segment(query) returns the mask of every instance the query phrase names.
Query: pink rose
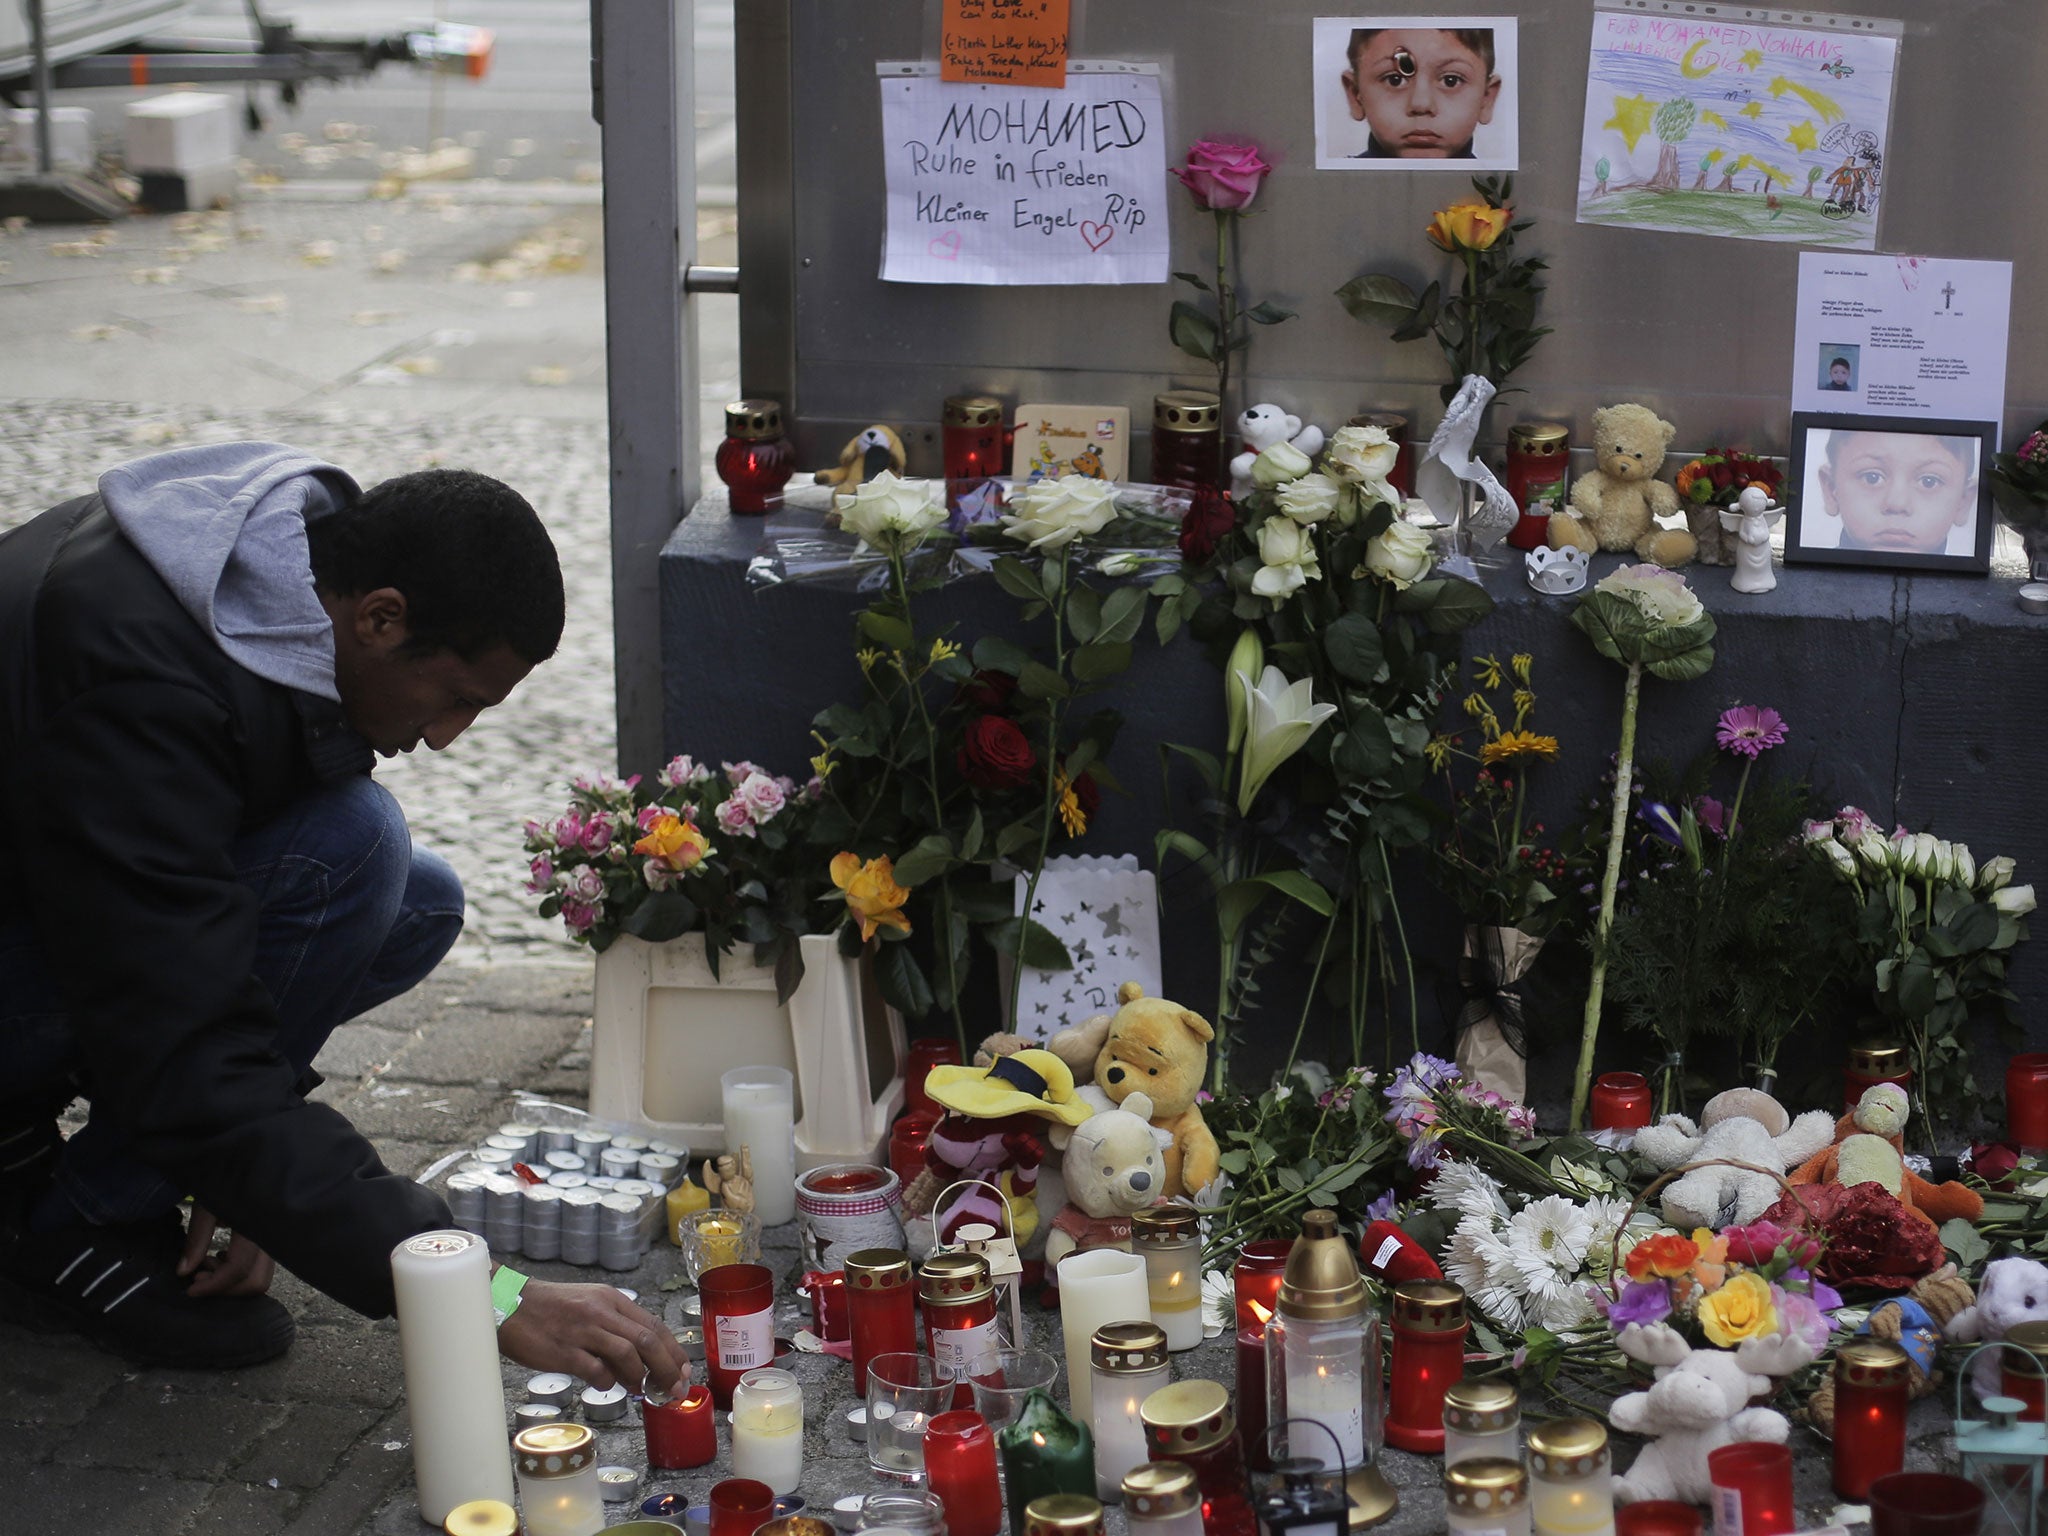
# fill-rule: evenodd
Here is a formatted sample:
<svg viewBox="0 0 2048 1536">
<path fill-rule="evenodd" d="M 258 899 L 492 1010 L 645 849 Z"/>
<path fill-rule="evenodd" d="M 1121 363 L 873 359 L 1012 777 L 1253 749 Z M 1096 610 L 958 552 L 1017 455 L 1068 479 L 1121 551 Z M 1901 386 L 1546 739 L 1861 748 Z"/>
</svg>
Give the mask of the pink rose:
<svg viewBox="0 0 2048 1536">
<path fill-rule="evenodd" d="M 602 901 L 604 894 L 604 882 L 601 873 L 593 867 L 585 866 L 574 871 L 567 879 L 564 889 L 565 907 L 569 900 L 587 904 L 594 904 Z"/>
<path fill-rule="evenodd" d="M 659 861 L 650 859 L 642 867 L 642 872 L 646 885 L 653 891 L 664 891 L 673 887 L 677 879 L 677 874 L 663 866 Z"/>
<path fill-rule="evenodd" d="M 554 831 L 552 825 L 533 819 L 527 819 L 522 826 L 528 849 L 544 849 L 554 846 Z"/>
<path fill-rule="evenodd" d="M 580 847 L 583 833 L 583 823 L 581 817 L 572 810 L 559 818 L 554 825 L 553 836 L 557 845 L 566 848 Z"/>
<path fill-rule="evenodd" d="M 755 837 L 753 816 L 745 802 L 736 794 L 721 803 L 715 808 L 714 817 L 721 830 L 730 836 Z"/>
<path fill-rule="evenodd" d="M 784 808 L 787 794 L 780 783 L 759 771 L 747 776 L 738 786 L 734 797 L 743 802 L 757 825 L 770 820 Z"/>
<path fill-rule="evenodd" d="M 636 829 L 643 834 L 649 831 L 656 822 L 666 815 L 672 814 L 659 804 L 650 804 L 639 809 L 636 818 Z"/>
<path fill-rule="evenodd" d="M 601 854 L 611 845 L 613 836 L 613 825 L 611 816 L 604 812 L 594 812 L 585 820 L 580 841 L 583 848 L 591 854 Z"/>
<path fill-rule="evenodd" d="M 562 904 L 561 915 L 565 925 L 572 934 L 583 934 L 593 927 L 599 913 L 599 906 L 565 898 Z"/>
<path fill-rule="evenodd" d="M 748 777 L 761 771 L 757 766 L 747 759 L 734 762 L 723 762 L 721 766 L 728 779 L 736 785 L 742 782 Z"/>
<path fill-rule="evenodd" d="M 1199 140 L 1188 148 L 1185 168 L 1173 168 L 1172 172 L 1191 192 L 1199 209 L 1207 211 L 1241 211 L 1251 205 L 1265 176 L 1273 169 L 1254 146 Z"/>
<path fill-rule="evenodd" d="M 687 786 L 709 776 L 709 771 L 686 753 L 672 759 L 657 775 L 659 782 L 666 787 L 674 788 Z"/>
<path fill-rule="evenodd" d="M 535 857 L 531 862 L 526 889 L 529 894 L 541 894 L 552 889 L 555 872 L 551 859 L 545 855 Z"/>
<path fill-rule="evenodd" d="M 801 794 L 802 799 L 807 802 L 815 801 L 823 795 L 826 787 L 824 778 L 814 774 L 809 779 L 802 789 Z"/>
</svg>

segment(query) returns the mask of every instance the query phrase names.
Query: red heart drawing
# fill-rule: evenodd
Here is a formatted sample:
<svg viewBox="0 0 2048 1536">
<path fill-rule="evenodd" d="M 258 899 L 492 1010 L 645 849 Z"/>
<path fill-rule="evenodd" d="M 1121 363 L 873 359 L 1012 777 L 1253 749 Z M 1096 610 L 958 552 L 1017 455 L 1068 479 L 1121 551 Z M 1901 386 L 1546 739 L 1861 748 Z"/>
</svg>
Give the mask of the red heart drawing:
<svg viewBox="0 0 2048 1536">
<path fill-rule="evenodd" d="M 1111 240 L 1115 232 L 1114 226 L 1108 223 L 1084 222 L 1080 227 L 1080 235 L 1092 251 L 1098 251 Z"/>
<path fill-rule="evenodd" d="M 935 259 L 946 260 L 956 260 L 961 246 L 961 237 L 958 231 L 949 230 L 931 240 L 928 245 L 928 254 Z"/>
</svg>

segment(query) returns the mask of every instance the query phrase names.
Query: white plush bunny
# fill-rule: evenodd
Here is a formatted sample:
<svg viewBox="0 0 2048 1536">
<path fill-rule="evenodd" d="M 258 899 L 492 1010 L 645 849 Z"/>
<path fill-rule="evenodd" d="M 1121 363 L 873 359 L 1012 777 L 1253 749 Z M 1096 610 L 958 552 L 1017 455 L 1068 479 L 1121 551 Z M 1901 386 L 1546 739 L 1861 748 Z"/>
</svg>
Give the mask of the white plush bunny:
<svg viewBox="0 0 2048 1536">
<path fill-rule="evenodd" d="M 1314 424 L 1304 425 L 1301 419 L 1268 402 L 1251 406 L 1237 418 L 1237 429 L 1247 449 L 1232 459 L 1233 496 L 1240 497 L 1250 488 L 1251 466 L 1259 453 L 1276 443 L 1287 442 L 1312 459 L 1324 446 L 1325 434 Z"/>
<path fill-rule="evenodd" d="M 2022 1256 L 1994 1260 L 1986 1267 L 1975 1304 L 1951 1318 L 1944 1331 L 1951 1341 L 1973 1343 L 2001 1340 L 2014 1324 L 2048 1318 L 2048 1266 Z M 1977 1357 L 1972 1369 L 1972 1383 L 1980 1397 L 1999 1394 L 2001 1357 L 2006 1351 L 1987 1351 Z"/>
<path fill-rule="evenodd" d="M 1816 1358 L 1814 1348 L 1795 1335 L 1778 1334 L 1744 1340 L 1732 1350 L 1694 1349 L 1670 1326 L 1629 1324 L 1617 1336 L 1618 1347 L 1631 1358 L 1656 1367 L 1656 1381 L 1645 1391 L 1626 1394 L 1611 1405 L 1608 1419 L 1614 1428 L 1651 1438 L 1625 1474 L 1614 1481 L 1619 1501 L 1672 1500 L 1707 1503 L 1713 1489 L 1706 1462 L 1711 1451 L 1735 1442 L 1787 1442 L 1789 1422 L 1773 1409 L 1748 1407 L 1750 1400 L 1773 1389 L 1773 1379 L 1796 1371 Z"/>
</svg>

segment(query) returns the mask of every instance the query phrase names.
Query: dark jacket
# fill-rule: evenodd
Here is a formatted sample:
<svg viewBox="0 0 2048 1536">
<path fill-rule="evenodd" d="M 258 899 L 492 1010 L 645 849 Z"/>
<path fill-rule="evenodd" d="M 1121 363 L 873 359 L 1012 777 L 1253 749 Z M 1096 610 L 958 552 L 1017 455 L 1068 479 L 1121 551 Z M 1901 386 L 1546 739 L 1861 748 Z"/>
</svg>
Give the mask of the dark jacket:
<svg viewBox="0 0 2048 1536">
<path fill-rule="evenodd" d="M 229 659 L 117 527 L 97 494 L 60 505 L 0 538 L 0 805 L 18 873 L 0 885 L 0 922 L 31 921 L 82 1045 L 93 1112 L 134 1128 L 136 1154 L 303 1279 L 360 1312 L 382 1317 L 394 1306 L 388 1252 L 402 1238 L 451 1223 L 436 1194 L 385 1169 L 372 1146 L 333 1108 L 309 1103 L 291 1065 L 273 1047 L 275 1009 L 254 973 L 258 901 L 236 878 L 229 851 L 238 834 L 271 818 L 321 783 L 368 772 L 372 755 L 332 702 L 263 679 Z"/>
</svg>

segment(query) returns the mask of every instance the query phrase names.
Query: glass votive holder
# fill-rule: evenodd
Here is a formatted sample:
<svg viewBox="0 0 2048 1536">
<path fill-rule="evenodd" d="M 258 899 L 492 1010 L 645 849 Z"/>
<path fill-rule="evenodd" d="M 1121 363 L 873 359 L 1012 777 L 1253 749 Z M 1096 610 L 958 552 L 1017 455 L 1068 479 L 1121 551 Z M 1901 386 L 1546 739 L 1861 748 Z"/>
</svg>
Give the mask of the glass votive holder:
<svg viewBox="0 0 2048 1536">
<path fill-rule="evenodd" d="M 1705 1522 L 1701 1511 L 1692 1505 L 1677 1501 L 1653 1500 L 1618 1506 L 1615 1517 L 1615 1536 L 1705 1536 Z"/>
<path fill-rule="evenodd" d="M 1501 1376 L 1462 1379 L 1447 1390 L 1443 1399 L 1444 1461 L 1447 1467 L 1469 1458 L 1482 1457 L 1520 1461 L 1522 1453 L 1519 1393 L 1513 1382 Z"/>
<path fill-rule="evenodd" d="M 1873 1536 L 1975 1536 L 1982 1526 L 1986 1501 L 1985 1490 L 1969 1479 L 1940 1473 L 1895 1473 L 1874 1481 L 1868 1494 Z"/>
<path fill-rule="evenodd" d="M 731 1478 L 714 1484 L 710 1490 L 710 1536 L 753 1536 L 757 1529 L 773 1517 L 775 1495 L 768 1485 L 753 1479 Z"/>
<path fill-rule="evenodd" d="M 1015 1421 L 1024 1402 L 1034 1392 L 1052 1392 L 1060 1367 L 1059 1359 L 1046 1351 L 1026 1348 L 997 1351 L 995 1371 L 985 1377 L 976 1377 L 971 1381 L 975 1409 L 996 1431 Z"/>
<path fill-rule="evenodd" d="M 556 1421 L 520 1431 L 512 1440 L 516 1482 L 528 1536 L 595 1536 L 606 1524 L 597 1467 L 596 1434 L 584 1425 Z"/>
<path fill-rule="evenodd" d="M 867 1495 L 861 1502 L 856 1531 L 904 1532 L 908 1536 L 944 1536 L 945 1528 L 944 1502 L 936 1495 L 926 1491 L 898 1490 Z"/>
<path fill-rule="evenodd" d="M 1612 1529 L 1614 1507 L 1610 1451 L 1606 1427 L 1590 1418 L 1552 1420 L 1533 1430 L 1528 1437 L 1532 1524 L 1548 1536 L 1602 1536 Z"/>
<path fill-rule="evenodd" d="M 713 1206 L 684 1217 L 678 1225 L 677 1234 L 686 1273 L 692 1284 L 698 1283 L 705 1271 L 726 1265 L 758 1262 L 760 1253 L 760 1222 L 755 1215 Z"/>
<path fill-rule="evenodd" d="M 1444 1467 L 1443 1486 L 1446 1504 L 1446 1531 L 1452 1536 L 1530 1536 L 1529 1479 L 1521 1461 L 1479 1456 Z"/>
<path fill-rule="evenodd" d="M 957 1409 L 935 1415 L 927 1424 L 924 1447 L 928 1491 L 943 1502 L 947 1536 L 1002 1536 L 1004 1508 L 994 1436 L 986 1420 L 978 1412 Z"/>
<path fill-rule="evenodd" d="M 1708 1453 L 1708 1472 L 1713 1488 L 1716 1530 L 1731 1536 L 1786 1536 L 1796 1530 L 1793 1501 L 1792 1456 L 1789 1446 L 1758 1442 L 1743 1442 L 1720 1447 Z"/>
<path fill-rule="evenodd" d="M 876 1356 L 867 1363 L 867 1447 L 871 1468 L 879 1475 L 898 1482 L 921 1483 L 925 1480 L 924 1439 L 929 1419 L 951 1408 L 954 1391 L 952 1376 L 943 1365 L 923 1355 L 907 1352 L 892 1352 Z"/>
</svg>

